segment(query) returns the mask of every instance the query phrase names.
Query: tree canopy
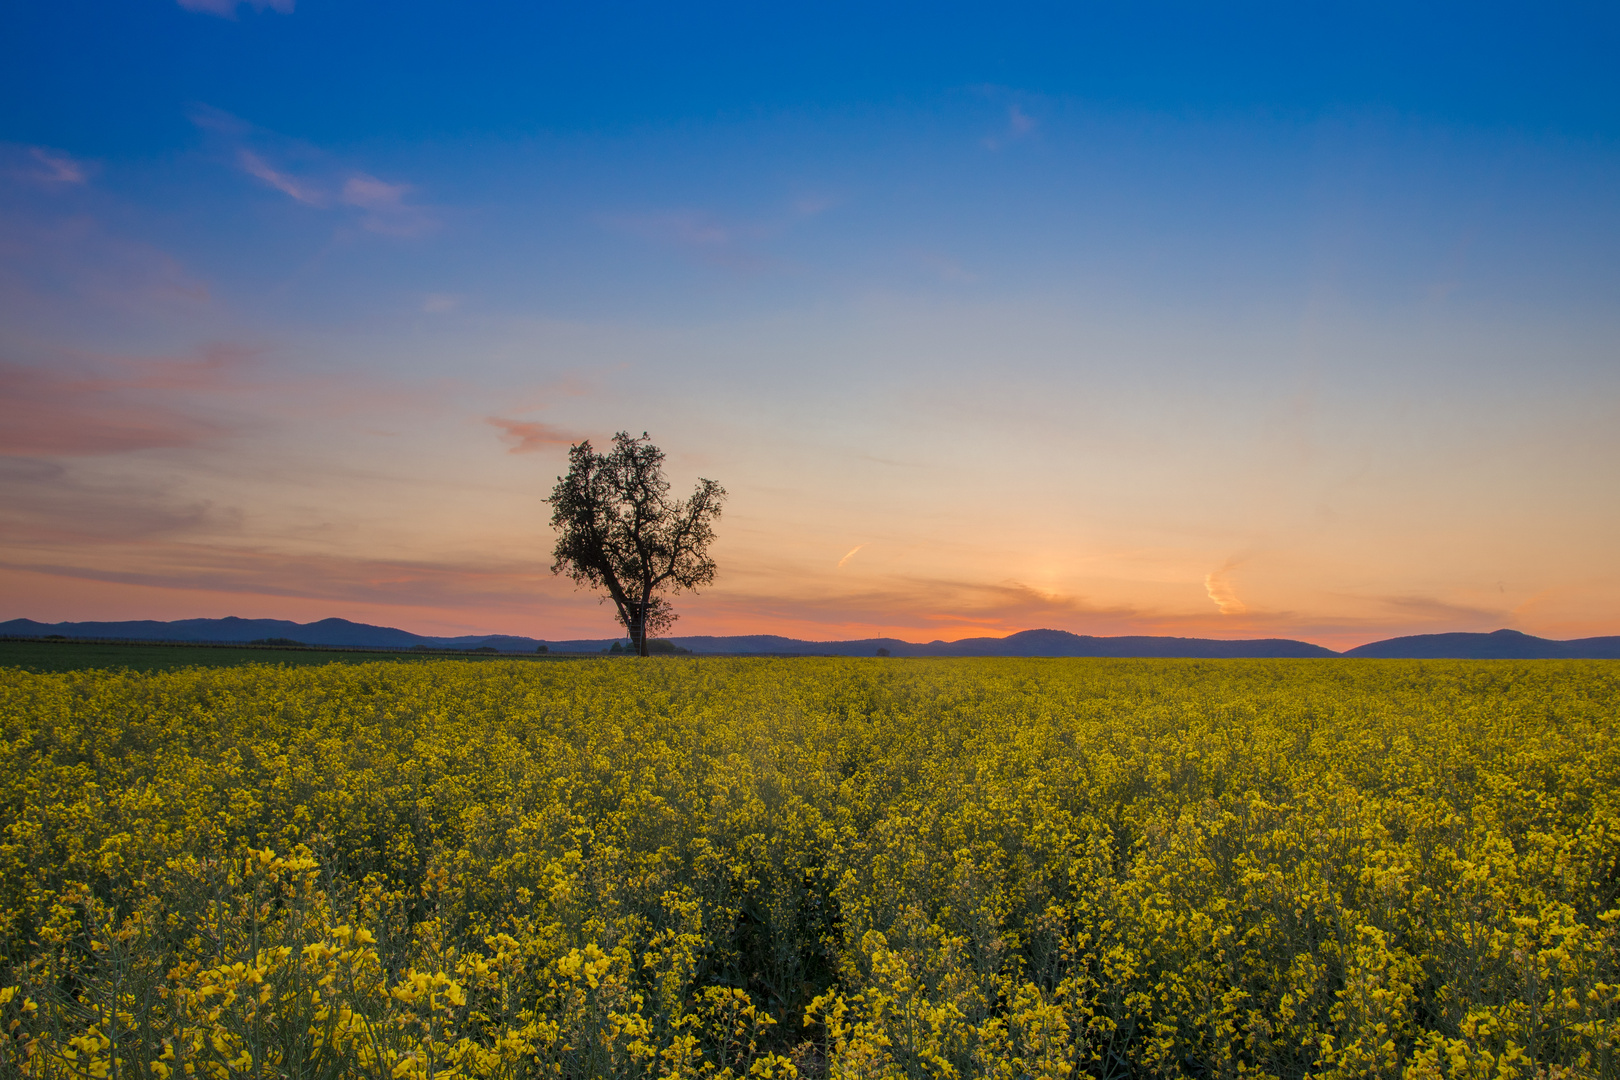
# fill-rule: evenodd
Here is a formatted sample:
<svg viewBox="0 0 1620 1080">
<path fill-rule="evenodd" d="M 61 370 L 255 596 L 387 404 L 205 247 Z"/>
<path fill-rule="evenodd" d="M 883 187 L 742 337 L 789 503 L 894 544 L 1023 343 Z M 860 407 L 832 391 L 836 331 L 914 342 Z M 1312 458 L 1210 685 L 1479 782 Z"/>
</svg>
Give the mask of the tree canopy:
<svg viewBox="0 0 1620 1080">
<path fill-rule="evenodd" d="M 665 456 L 645 432 L 636 438 L 621 430 L 607 453 L 597 453 L 588 440 L 570 447 L 568 474 L 559 478 L 548 501 L 553 508 L 552 525 L 558 533 L 552 572 L 570 576 L 577 584 L 607 591 L 638 655 L 649 656 L 648 637 L 667 630 L 677 618 L 665 594 L 695 589 L 713 582 L 717 566 L 706 550 L 714 538 L 713 522 L 719 517 L 726 491 L 713 480 L 700 479 L 690 498 L 671 500 L 662 467 Z"/>
</svg>

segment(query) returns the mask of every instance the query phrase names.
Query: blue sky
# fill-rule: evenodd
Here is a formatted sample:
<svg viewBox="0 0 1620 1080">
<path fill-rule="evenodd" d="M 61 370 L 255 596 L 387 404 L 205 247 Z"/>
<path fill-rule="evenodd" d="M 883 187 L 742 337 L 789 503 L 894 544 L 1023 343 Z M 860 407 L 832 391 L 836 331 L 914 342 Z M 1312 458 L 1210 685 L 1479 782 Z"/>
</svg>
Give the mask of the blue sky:
<svg viewBox="0 0 1620 1080">
<path fill-rule="evenodd" d="M 1555 636 L 1620 632 L 1620 580 L 1607 555 L 1620 539 L 1620 357 L 1620 108 L 1613 9 L 1371 6 L 743 7 L 359 4 L 8 3 L 0 77 L 0 363 L 11 435 L 0 444 L 9 618 L 336 614 L 428 630 L 504 630 L 558 638 L 611 629 L 603 608 L 548 575 L 544 497 L 571 440 L 645 428 L 668 450 L 677 482 L 710 475 L 732 490 L 715 589 L 681 602 L 682 631 L 945 637 L 1028 628 L 1301 637 L 1341 645 L 1393 632 L 1511 626 Z"/>
</svg>

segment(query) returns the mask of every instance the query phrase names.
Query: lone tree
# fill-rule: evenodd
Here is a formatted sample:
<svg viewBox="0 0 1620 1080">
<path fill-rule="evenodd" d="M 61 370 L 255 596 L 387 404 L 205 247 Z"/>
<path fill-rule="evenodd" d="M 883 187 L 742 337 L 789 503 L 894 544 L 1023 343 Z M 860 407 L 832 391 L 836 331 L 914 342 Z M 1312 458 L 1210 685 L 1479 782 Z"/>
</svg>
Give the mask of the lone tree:
<svg viewBox="0 0 1620 1080">
<path fill-rule="evenodd" d="M 714 538 L 712 522 L 720 516 L 725 490 L 714 481 L 701 479 L 692 495 L 684 501 L 670 499 L 662 470 L 665 453 L 651 443 L 645 431 L 638 439 L 619 431 L 609 452 L 598 455 L 587 440 L 570 447 L 568 475 L 560 478 L 548 501 L 553 507 L 552 526 L 559 532 L 552 572 L 569 576 L 578 584 L 605 589 L 629 635 L 633 652 L 649 656 L 648 637 L 667 631 L 677 618 L 663 593 L 695 588 L 712 583 L 717 566 L 706 550 Z"/>
</svg>

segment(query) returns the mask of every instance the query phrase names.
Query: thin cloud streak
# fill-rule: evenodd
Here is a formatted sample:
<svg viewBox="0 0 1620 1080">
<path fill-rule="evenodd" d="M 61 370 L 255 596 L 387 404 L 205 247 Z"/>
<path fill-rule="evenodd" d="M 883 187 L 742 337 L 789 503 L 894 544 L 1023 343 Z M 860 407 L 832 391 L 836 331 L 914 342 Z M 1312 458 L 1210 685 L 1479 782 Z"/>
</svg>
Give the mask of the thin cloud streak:
<svg viewBox="0 0 1620 1080">
<path fill-rule="evenodd" d="M 1238 597 L 1231 581 L 1230 574 L 1240 564 L 1241 560 L 1233 560 L 1205 576 L 1204 585 L 1210 600 L 1214 602 L 1221 615 L 1243 615 L 1248 613 L 1248 607 Z"/>
<path fill-rule="evenodd" d="M 82 185 L 88 182 L 88 167 L 64 152 L 51 150 L 38 146 L 30 148 L 30 156 L 43 167 L 43 171 L 36 171 L 31 175 L 47 184 L 70 185 Z"/>
<path fill-rule="evenodd" d="M 742 272 L 757 273 L 776 267 L 778 262 L 754 249 L 786 234 L 836 205 L 837 200 L 822 196 L 808 196 L 793 200 L 764 222 L 744 223 L 728 222 L 709 212 L 692 209 L 679 209 L 660 212 L 607 214 L 597 218 L 601 225 L 617 233 L 682 252 L 702 262 Z"/>
<path fill-rule="evenodd" d="M 407 203 L 406 196 L 412 189 L 409 184 L 390 184 L 362 173 L 350 176 L 344 183 L 341 199 L 344 205 L 364 210 L 361 220 L 362 227 L 382 235 L 407 238 L 421 236 L 436 229 L 439 223 L 421 208 Z"/>
<path fill-rule="evenodd" d="M 236 535 L 241 530 L 242 514 L 238 508 L 218 506 L 210 500 L 187 496 L 173 480 L 120 473 L 106 476 L 87 475 L 58 461 L 35 458 L 0 456 L 0 533 L 13 559 L 22 559 L 31 552 L 41 560 L 94 558 L 92 553 L 109 545 L 126 546 L 133 542 L 177 539 L 193 542 L 204 536 Z"/>
<path fill-rule="evenodd" d="M 238 151 L 237 161 L 242 170 L 302 204 L 319 208 L 327 204 L 326 197 L 320 192 L 289 175 L 273 168 L 253 151 L 243 148 Z"/>
<path fill-rule="evenodd" d="M 190 273 L 177 257 L 155 246 L 109 233 L 98 220 L 81 212 L 59 217 L 0 212 L 0 309 L 8 312 L 13 324 L 33 322 L 47 312 L 63 311 L 59 318 L 83 318 L 86 311 L 136 316 L 144 320 L 197 317 L 208 310 L 211 298 L 209 284 Z"/>
<path fill-rule="evenodd" d="M 219 445 L 232 436 L 298 421 L 343 419 L 362 413 L 382 413 L 393 418 L 447 410 L 446 386 L 280 371 L 260 349 L 221 342 L 182 356 L 133 356 L 113 354 L 61 353 L 48 364 L 25 365 L 0 361 L 0 453 L 31 457 L 83 457 Z M 543 442 L 542 424 L 517 436 Z"/>
<path fill-rule="evenodd" d="M 741 239 L 758 239 L 758 232 L 721 224 L 708 215 L 697 211 L 676 211 L 659 214 L 613 216 L 604 219 L 608 225 L 630 235 L 643 239 L 668 243 L 676 246 L 702 250 L 723 248 Z"/>
<path fill-rule="evenodd" d="M 217 545 L 166 543 L 106 550 L 96 562 L 0 560 L 0 569 L 151 588 L 304 599 L 334 605 L 357 603 L 412 607 L 531 610 L 556 583 L 545 565 L 501 563 L 475 565 L 308 554 L 294 554 Z"/>
<path fill-rule="evenodd" d="M 607 228 L 640 240 L 676 250 L 703 263 L 745 273 L 760 273 L 770 266 L 769 260 L 743 245 L 764 239 L 768 233 L 764 230 L 726 225 L 703 213 L 694 211 L 676 211 L 671 213 L 609 216 L 599 219 Z"/>
<path fill-rule="evenodd" d="M 246 4 L 256 12 L 269 10 L 282 14 L 293 14 L 296 0 L 176 0 L 179 8 L 196 13 L 209 14 L 228 19 L 236 19 L 239 6 Z"/>
<path fill-rule="evenodd" d="M 998 151 L 1009 145 L 1030 137 L 1039 126 L 1038 121 L 1024 110 L 1020 104 L 1013 103 L 1006 106 L 1004 124 L 1002 131 L 983 140 L 984 147 L 993 152 Z"/>
<path fill-rule="evenodd" d="M 52 370 L 0 363 L 0 453 L 30 456 L 84 456 L 198 445 L 223 433 L 221 425 L 168 403 L 168 393 L 155 398 L 142 392 L 205 388 L 217 379 L 220 368 L 217 359 L 205 359 L 192 364 L 161 362 L 120 376 L 89 374 L 74 376 Z"/>
<path fill-rule="evenodd" d="M 571 445 L 580 440 L 555 426 L 535 421 L 523 421 L 492 416 L 485 419 L 487 423 L 501 430 L 501 439 L 509 444 L 508 453 L 521 454 L 536 452 L 556 445 Z"/>
<path fill-rule="evenodd" d="M 385 181 L 364 171 L 341 167 L 329 154 L 311 145 L 261 129 L 227 112 L 208 106 L 197 106 L 191 112 L 192 123 L 221 143 L 233 167 L 303 206 L 320 211 L 356 211 L 359 227 L 375 234 L 397 238 L 417 238 L 436 231 L 442 223 L 430 209 L 410 200 L 414 184 Z M 296 162 L 303 167 L 297 173 L 287 162 Z"/>
</svg>

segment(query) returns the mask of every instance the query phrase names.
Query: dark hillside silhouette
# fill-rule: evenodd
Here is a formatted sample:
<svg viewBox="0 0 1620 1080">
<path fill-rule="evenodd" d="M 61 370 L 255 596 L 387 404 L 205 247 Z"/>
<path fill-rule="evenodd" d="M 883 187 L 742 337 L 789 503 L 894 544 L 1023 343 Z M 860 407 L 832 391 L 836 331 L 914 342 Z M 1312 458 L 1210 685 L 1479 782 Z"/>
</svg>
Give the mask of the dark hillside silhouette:
<svg viewBox="0 0 1620 1080">
<path fill-rule="evenodd" d="M 1289 639 L 1232 640 L 1146 636 L 1098 637 L 1040 628 L 1004 636 L 918 643 L 889 638 L 828 641 L 802 640 L 775 635 L 687 636 L 649 641 L 650 651 L 661 652 L 671 647 L 696 654 L 825 655 L 874 657 L 883 649 L 892 657 L 955 656 L 1063 657 L 1304 658 L 1342 655 L 1324 647 Z M 427 636 L 334 618 L 306 624 L 287 621 L 226 618 L 175 621 L 89 622 L 46 624 L 22 618 L 0 623 L 0 636 L 244 644 L 276 637 L 318 646 L 424 649 L 490 649 L 503 653 L 535 653 L 542 645 L 549 654 L 598 653 L 610 649 L 617 639 L 546 640 L 510 635 Z M 1489 633 L 1459 633 L 1407 636 L 1365 644 L 1341 654 L 1353 658 L 1454 658 L 1459 659 L 1620 658 L 1620 636 L 1559 641 L 1533 637 L 1510 629 Z"/>
<path fill-rule="evenodd" d="M 1454 633 L 1406 636 L 1371 643 L 1348 650 L 1342 655 L 1349 657 L 1384 658 L 1534 659 L 1620 658 L 1620 636 L 1600 637 L 1562 641 L 1541 638 L 1502 628 L 1492 633 Z"/>
</svg>

